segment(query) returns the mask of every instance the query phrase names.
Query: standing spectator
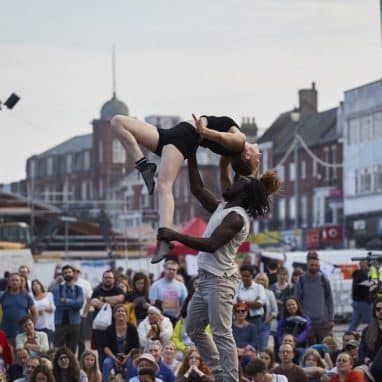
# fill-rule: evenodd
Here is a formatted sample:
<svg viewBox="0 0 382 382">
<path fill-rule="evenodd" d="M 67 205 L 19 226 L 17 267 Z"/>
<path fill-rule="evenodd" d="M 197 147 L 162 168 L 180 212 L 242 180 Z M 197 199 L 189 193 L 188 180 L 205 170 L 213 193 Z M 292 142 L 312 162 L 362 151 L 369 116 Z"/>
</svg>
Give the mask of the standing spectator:
<svg viewBox="0 0 382 382">
<path fill-rule="evenodd" d="M 97 360 L 96 356 L 92 351 L 88 350 L 89 351 L 84 351 L 81 356 L 80 364 L 80 368 L 86 373 L 88 378 L 88 382 L 101 382 L 102 378 L 101 373 L 97 364 Z"/>
<path fill-rule="evenodd" d="M 150 287 L 150 281 L 148 277 L 144 272 L 138 272 L 134 274 L 132 281 L 132 291 L 127 294 L 126 299 L 129 302 L 131 302 L 135 310 L 136 319 L 138 324 L 146 318 L 147 314 L 147 310 L 150 305 L 150 301 L 148 296 Z"/>
<path fill-rule="evenodd" d="M 4 277 L 0 279 L 0 295 L 2 291 L 3 292 L 4 292 L 8 285 L 8 281 L 10 273 L 9 271 L 4 271 L 3 276 Z"/>
<path fill-rule="evenodd" d="M 168 316 L 174 325 L 179 314 L 181 307 L 187 296 L 187 290 L 184 284 L 176 279 L 175 277 L 178 271 L 179 267 L 178 263 L 174 260 L 167 260 L 164 265 L 164 276 L 152 284 L 149 291 L 149 298 L 152 304 L 157 304 L 158 299 L 161 303 L 164 316 Z"/>
<path fill-rule="evenodd" d="M 46 333 L 48 337 L 50 344 L 52 344 L 54 335 L 55 328 L 54 321 L 54 313 L 56 309 L 54 302 L 53 295 L 51 292 L 47 292 L 42 284 L 39 280 L 36 279 L 32 281 L 32 287 L 33 298 L 36 307 L 38 311 L 38 318 L 35 327 L 38 331 L 42 331 Z"/>
<path fill-rule="evenodd" d="M 268 261 L 265 272 L 266 272 L 269 279 L 269 285 L 273 285 L 276 281 L 277 283 L 277 271 L 279 267 L 279 262 L 276 260 L 272 259 Z"/>
<path fill-rule="evenodd" d="M 293 291 L 292 287 L 288 284 L 288 270 L 283 266 L 279 267 L 276 274 L 277 280 L 275 283 L 270 285 L 270 289 L 274 294 L 276 298 L 278 309 L 278 315 L 277 319 L 280 320 L 283 316 L 283 306 L 286 299 L 293 295 Z"/>
<path fill-rule="evenodd" d="M 273 350 L 269 348 L 264 349 L 260 354 L 260 358 L 265 364 L 267 372 L 268 371 L 272 370 L 276 365 L 276 358 L 275 354 Z"/>
<path fill-rule="evenodd" d="M 138 326 L 139 341 L 142 348 L 146 348 L 150 341 L 158 340 L 162 343 L 162 347 L 166 343 L 171 340 L 173 332 L 173 327 L 169 318 L 162 315 L 161 311 L 155 306 L 150 306 L 148 310 L 148 315 Z"/>
<path fill-rule="evenodd" d="M 26 316 L 20 320 L 20 325 L 23 329 L 23 333 L 18 334 L 15 341 L 16 343 L 16 349 L 24 348 L 28 350 L 31 355 L 40 355 L 40 353 L 46 353 L 49 349 L 49 345 L 47 333 L 41 332 L 35 330 L 34 324 L 30 316 Z"/>
<path fill-rule="evenodd" d="M 33 322 L 37 322 L 38 313 L 36 308 L 32 299 L 21 287 L 21 279 L 19 273 L 11 273 L 9 279 L 9 284 L 4 294 L 0 298 L 0 303 L 2 307 L 3 316 L 0 329 L 6 333 L 9 344 L 14 348 L 16 335 L 22 332 L 22 330 L 19 323 L 22 318 L 30 314 Z"/>
<path fill-rule="evenodd" d="M 299 267 L 295 267 L 293 270 L 291 277 L 291 283 L 290 283 L 293 290 L 294 291 L 295 286 L 298 280 L 304 273 L 304 272 L 303 268 Z"/>
<path fill-rule="evenodd" d="M 80 286 L 83 291 L 84 301 L 82 306 L 80 310 L 80 315 L 81 319 L 79 339 L 78 346 L 78 359 L 80 359 L 82 354 L 85 350 L 85 341 L 91 338 L 91 324 L 88 319 L 88 315 L 91 305 L 92 288 L 89 282 L 85 279 L 80 277 L 81 272 L 80 267 L 76 264 L 72 265 L 73 271 L 73 278 L 74 284 Z"/>
<path fill-rule="evenodd" d="M 98 313 L 99 311 L 105 303 L 109 303 L 113 308 L 116 304 L 123 303 L 125 298 L 123 292 L 120 288 L 116 286 L 114 274 L 111 270 L 106 270 L 103 274 L 101 284 L 96 287 L 93 292 L 91 299 L 91 304 L 95 309 L 94 314 L 94 318 Z M 104 356 L 105 338 L 105 331 L 99 330 L 93 330 L 93 337 L 98 354 L 99 366 L 102 367 L 105 355 Z"/>
<path fill-rule="evenodd" d="M 249 308 L 249 312 L 247 320 L 254 325 L 256 332 L 256 350 L 260 352 L 261 345 L 260 341 L 264 320 L 264 307 L 267 299 L 264 287 L 253 280 L 252 268 L 245 265 L 240 267 L 241 280 L 237 292 L 236 299 L 238 303 L 242 302 L 247 304 Z"/>
<path fill-rule="evenodd" d="M 11 364 L 12 359 L 11 356 L 11 351 L 9 347 L 6 335 L 1 329 L 0 332 L 0 371 L 2 371 L 8 368 Z"/>
<path fill-rule="evenodd" d="M 304 312 L 311 318 L 311 331 L 309 341 L 310 345 L 321 342 L 324 337 L 330 334 L 334 325 L 334 309 L 332 293 L 330 283 L 327 277 L 320 272 L 320 261 L 316 252 L 310 251 L 307 256 L 307 271 L 304 275 L 300 277 L 295 287 L 294 295 L 301 305 Z"/>
<path fill-rule="evenodd" d="M 294 355 L 294 350 L 291 344 L 282 344 L 279 349 L 280 365 L 272 370 L 274 373 L 283 375 L 287 377 L 288 382 L 307 382 L 307 378 L 304 372 L 300 367 L 293 363 Z"/>
<path fill-rule="evenodd" d="M 62 272 L 64 279 L 64 284 L 61 284 L 55 287 L 53 292 L 56 309 L 55 314 L 55 325 L 56 329 L 55 334 L 54 343 L 56 347 L 66 346 L 75 354 L 79 340 L 81 319 L 80 310 L 84 301 L 83 292 L 82 288 L 74 284 L 74 273 L 71 265 L 66 265 L 62 268 Z"/>
<path fill-rule="evenodd" d="M 55 378 L 55 382 L 88 382 L 88 379 L 86 373 L 80 369 L 79 365 L 74 355 L 69 348 L 65 346 L 58 349 L 55 355 L 53 363 L 53 373 Z"/>
<path fill-rule="evenodd" d="M 370 294 L 368 286 L 362 284 L 362 282 L 367 281 L 369 277 L 368 273 L 369 271 L 369 265 L 368 260 L 363 260 L 359 262 L 360 269 L 354 271 L 352 275 L 352 318 L 348 330 L 353 331 L 357 330 L 358 325 L 363 321 L 363 322 L 368 324 L 371 318 Z"/>
<path fill-rule="evenodd" d="M 34 371 L 36 367 L 40 365 L 40 363 L 39 358 L 35 357 L 32 357 L 28 358 L 24 366 L 23 373 L 23 377 L 18 379 L 14 380 L 14 382 L 31 382 L 31 378 Z"/>
<path fill-rule="evenodd" d="M 264 309 L 264 316 L 262 328 L 260 332 L 260 352 L 268 346 L 269 339 L 270 333 L 275 334 L 277 329 L 277 324 L 278 308 L 275 296 L 273 292 L 269 288 L 269 281 L 268 277 L 265 272 L 259 272 L 255 278 L 255 282 L 263 286 L 266 294 L 266 299 Z"/>
<path fill-rule="evenodd" d="M 30 268 L 26 265 L 20 265 L 18 269 L 18 273 L 25 278 L 26 282 L 26 288 L 25 288 L 31 295 L 31 282 L 30 278 L 31 272 Z"/>
</svg>

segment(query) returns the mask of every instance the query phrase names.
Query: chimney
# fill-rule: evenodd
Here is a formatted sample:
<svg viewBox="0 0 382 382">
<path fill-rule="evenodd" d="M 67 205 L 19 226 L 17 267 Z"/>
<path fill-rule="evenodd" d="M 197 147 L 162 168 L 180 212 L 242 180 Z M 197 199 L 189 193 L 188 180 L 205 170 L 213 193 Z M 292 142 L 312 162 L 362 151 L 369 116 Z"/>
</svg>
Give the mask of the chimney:
<svg viewBox="0 0 382 382">
<path fill-rule="evenodd" d="M 299 109 L 301 116 L 305 116 L 310 115 L 317 113 L 317 97 L 318 99 L 317 91 L 315 87 L 315 82 L 312 82 L 312 88 L 310 89 L 303 89 L 299 90 Z"/>
</svg>

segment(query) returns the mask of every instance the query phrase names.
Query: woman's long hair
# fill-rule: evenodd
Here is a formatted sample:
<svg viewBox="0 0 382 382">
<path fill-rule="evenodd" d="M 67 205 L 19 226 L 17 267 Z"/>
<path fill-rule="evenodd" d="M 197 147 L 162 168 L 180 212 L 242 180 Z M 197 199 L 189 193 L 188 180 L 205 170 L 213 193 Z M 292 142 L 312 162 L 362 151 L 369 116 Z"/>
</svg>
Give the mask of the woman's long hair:
<svg viewBox="0 0 382 382">
<path fill-rule="evenodd" d="M 143 295 L 147 297 L 149 292 L 150 286 L 150 281 L 148 277 L 145 273 L 141 272 L 137 272 L 136 274 L 135 272 L 132 282 L 132 291 L 141 294 L 141 292 L 138 292 L 138 291 L 135 286 L 135 283 L 140 280 L 143 279 L 144 281 Z"/>
<path fill-rule="evenodd" d="M 87 374 L 88 380 L 90 382 L 97 382 L 98 372 L 97 358 L 96 356 L 92 351 L 88 350 L 81 355 L 80 364 L 80 368 Z M 84 359 L 88 356 L 92 356 L 95 360 L 94 364 L 90 369 L 85 367 Z"/>
<path fill-rule="evenodd" d="M 379 338 L 380 331 L 376 315 L 376 307 L 377 303 L 382 303 L 382 298 L 378 298 L 374 301 L 372 311 L 372 317 L 369 323 L 368 328 L 366 334 L 366 342 L 368 350 L 372 352 L 374 352 L 378 349 L 375 349 L 377 342 Z"/>
<path fill-rule="evenodd" d="M 78 363 L 72 351 L 65 346 L 58 349 L 55 355 L 53 363 L 53 372 L 56 382 L 60 382 L 62 374 L 63 374 L 62 369 L 58 364 L 58 360 L 61 355 L 66 355 L 69 359 L 69 366 L 67 370 L 67 377 L 69 381 L 74 382 L 80 382 L 80 368 Z"/>
<path fill-rule="evenodd" d="M 300 303 L 296 298 L 291 296 L 292 297 L 288 297 L 283 303 L 283 317 L 285 318 L 291 316 L 287 309 L 287 301 L 289 300 L 293 300 L 297 305 L 297 310 L 296 315 L 301 316 L 303 316 L 303 309 Z"/>
<path fill-rule="evenodd" d="M 47 382 L 55 382 L 55 379 L 53 375 L 52 370 L 48 368 L 49 367 L 42 365 L 38 365 L 34 370 L 31 377 L 30 382 L 36 382 L 37 375 L 40 373 L 45 375 L 47 378 Z"/>
<path fill-rule="evenodd" d="M 186 353 L 183 360 L 178 372 L 177 377 L 182 376 L 186 373 L 190 366 L 189 363 L 189 359 L 191 355 L 193 352 L 197 352 L 199 354 L 200 360 L 199 370 L 200 370 L 205 374 L 210 376 L 211 372 L 207 365 L 205 363 L 200 355 L 200 354 L 196 347 L 190 347 L 186 352 Z"/>
<path fill-rule="evenodd" d="M 312 356 L 317 363 L 317 366 L 325 369 L 326 366 L 319 353 L 316 349 L 308 348 L 305 352 L 303 356 L 302 364 L 303 368 L 305 366 L 306 358 L 309 358 L 307 357 Z"/>
</svg>

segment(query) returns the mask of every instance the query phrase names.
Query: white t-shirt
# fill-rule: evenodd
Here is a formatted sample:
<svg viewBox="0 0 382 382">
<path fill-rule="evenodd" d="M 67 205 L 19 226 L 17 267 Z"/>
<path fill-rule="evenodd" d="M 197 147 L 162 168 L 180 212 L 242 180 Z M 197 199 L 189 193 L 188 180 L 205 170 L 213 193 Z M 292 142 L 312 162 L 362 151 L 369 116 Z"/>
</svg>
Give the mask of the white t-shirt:
<svg viewBox="0 0 382 382">
<path fill-rule="evenodd" d="M 85 307 L 87 303 L 87 300 L 91 298 L 92 294 L 92 288 L 89 282 L 86 280 L 82 278 L 80 278 L 74 283 L 79 286 L 83 289 L 84 301 L 80 311 L 80 315 L 82 315 L 84 311 Z"/>
<path fill-rule="evenodd" d="M 288 382 L 288 380 L 286 376 L 278 374 L 272 374 L 272 381 L 270 382 Z"/>
<path fill-rule="evenodd" d="M 34 297 L 33 300 L 38 311 L 49 307 L 53 308 L 53 312 L 49 313 L 45 311 L 41 314 L 38 315 L 37 321 L 35 325 L 36 330 L 47 329 L 54 331 L 55 330 L 54 317 L 54 312 L 56 309 L 54 302 L 52 293 L 48 291 L 44 298 L 37 300 Z"/>
</svg>

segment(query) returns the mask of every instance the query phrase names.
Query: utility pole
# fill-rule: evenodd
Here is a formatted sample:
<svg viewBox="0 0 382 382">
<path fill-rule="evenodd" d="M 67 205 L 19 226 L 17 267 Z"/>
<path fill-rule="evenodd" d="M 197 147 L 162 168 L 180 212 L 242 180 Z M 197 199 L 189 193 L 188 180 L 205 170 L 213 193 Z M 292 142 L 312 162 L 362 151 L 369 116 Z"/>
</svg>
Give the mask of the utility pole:
<svg viewBox="0 0 382 382">
<path fill-rule="evenodd" d="M 291 119 L 294 123 L 294 157 L 295 177 L 294 188 L 295 210 L 295 217 L 294 228 L 297 229 L 299 228 L 299 215 L 300 211 L 299 206 L 299 159 L 298 155 L 299 143 L 297 138 L 298 130 L 298 123 L 300 118 L 300 114 L 299 109 L 295 108 L 290 114 Z"/>
</svg>

